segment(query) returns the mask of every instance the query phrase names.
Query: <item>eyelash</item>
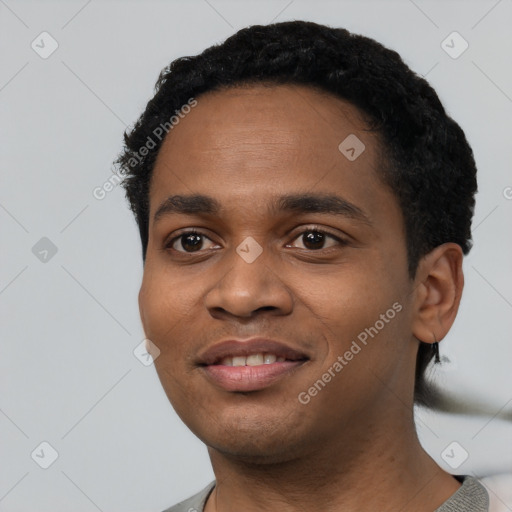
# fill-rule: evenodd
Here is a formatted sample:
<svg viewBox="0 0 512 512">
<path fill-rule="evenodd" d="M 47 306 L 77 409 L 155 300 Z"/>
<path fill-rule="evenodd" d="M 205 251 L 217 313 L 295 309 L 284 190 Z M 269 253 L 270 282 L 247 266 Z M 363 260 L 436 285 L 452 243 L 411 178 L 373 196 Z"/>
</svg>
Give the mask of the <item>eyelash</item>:
<svg viewBox="0 0 512 512">
<path fill-rule="evenodd" d="M 212 241 L 206 234 L 194 228 L 182 232 L 175 236 L 164 245 L 164 249 L 168 250 L 172 250 L 181 254 L 185 254 L 192 255 L 196 253 L 200 253 L 202 250 L 193 252 L 181 251 L 172 248 L 172 245 L 179 239 L 185 235 L 195 235 L 200 236 Z M 297 234 L 292 241 L 297 240 L 298 238 L 306 233 L 313 232 L 325 235 L 335 240 L 340 246 L 344 246 L 348 245 L 348 241 L 324 229 L 317 226 L 310 226 Z M 326 247 L 328 248 L 316 249 L 303 249 L 311 252 L 330 251 L 334 247 Z"/>
</svg>

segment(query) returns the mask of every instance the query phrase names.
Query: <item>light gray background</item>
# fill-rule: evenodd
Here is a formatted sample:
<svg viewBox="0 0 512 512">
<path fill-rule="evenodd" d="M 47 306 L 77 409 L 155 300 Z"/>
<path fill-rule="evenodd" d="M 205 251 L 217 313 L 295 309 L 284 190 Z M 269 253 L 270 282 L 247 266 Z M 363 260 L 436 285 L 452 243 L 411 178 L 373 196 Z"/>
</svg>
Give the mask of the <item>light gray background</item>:
<svg viewBox="0 0 512 512">
<path fill-rule="evenodd" d="M 248 25 L 298 19 L 330 24 L 370 36 L 398 51 L 413 70 L 428 77 L 448 111 L 464 129 L 475 154 L 479 170 L 479 189 L 474 225 L 474 249 L 465 262 L 466 288 L 457 322 L 440 350 L 453 361 L 435 373 L 444 387 L 485 405 L 486 414 L 469 417 L 418 411 L 418 431 L 423 444 L 440 465 L 454 473 L 482 476 L 512 471 L 512 435 L 510 418 L 512 409 L 511 344 L 512 293 L 510 220 L 512 211 L 511 143 L 512 77 L 510 64 L 512 0 L 450 1 L 219 1 L 30 1 L 0 0 L 0 163 L 1 167 L 0 212 L 2 245 L 0 271 L 1 344 L 0 349 L 0 511 L 158 511 L 199 490 L 213 478 L 205 447 L 180 422 L 167 400 L 152 365 L 144 366 L 132 353 L 144 337 L 139 321 L 137 295 L 142 273 L 141 251 L 137 228 L 119 186 L 98 201 L 92 191 L 111 177 L 111 163 L 120 149 L 123 130 L 135 121 L 150 97 L 159 71 L 176 57 L 195 54 Z M 470 454 L 460 467 L 453 471 L 440 455 L 455 440 Z M 45 60 L 30 47 L 43 30 L 49 32 L 60 47 Z M 470 47 L 455 60 L 440 45 L 451 32 L 458 31 Z M 30 455 L 45 440 L 60 455 L 48 469 L 42 469 Z M 57 246 L 57 254 L 42 263 L 31 249 L 44 236 Z"/>
</svg>

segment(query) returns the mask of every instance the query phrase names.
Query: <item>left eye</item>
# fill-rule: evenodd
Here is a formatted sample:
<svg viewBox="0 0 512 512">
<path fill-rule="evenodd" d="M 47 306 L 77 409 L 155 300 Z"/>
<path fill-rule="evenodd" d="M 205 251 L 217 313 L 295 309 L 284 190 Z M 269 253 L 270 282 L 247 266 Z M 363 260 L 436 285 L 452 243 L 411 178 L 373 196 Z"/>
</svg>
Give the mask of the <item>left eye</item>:
<svg viewBox="0 0 512 512">
<path fill-rule="evenodd" d="M 303 232 L 294 240 L 300 240 L 302 244 L 302 248 L 313 250 L 317 250 L 322 249 L 333 246 L 337 244 L 343 244 L 342 240 L 326 232 L 314 229 L 310 229 Z M 327 246 L 324 245 L 328 239 L 335 242 Z"/>
</svg>

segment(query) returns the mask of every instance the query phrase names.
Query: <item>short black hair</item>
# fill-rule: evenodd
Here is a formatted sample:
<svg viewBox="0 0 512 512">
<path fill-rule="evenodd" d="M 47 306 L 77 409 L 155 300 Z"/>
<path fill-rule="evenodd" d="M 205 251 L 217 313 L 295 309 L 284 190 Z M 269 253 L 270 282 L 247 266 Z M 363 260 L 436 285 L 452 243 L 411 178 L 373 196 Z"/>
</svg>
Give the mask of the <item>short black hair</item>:
<svg viewBox="0 0 512 512">
<path fill-rule="evenodd" d="M 155 86 L 155 94 L 132 129 L 124 134 L 124 148 L 115 163 L 124 178 L 122 183 L 139 228 L 142 245 L 142 256 L 145 263 L 148 240 L 150 179 L 157 155 L 165 136 L 182 114 L 182 109 L 201 94 L 233 87 L 257 84 L 288 84 L 308 86 L 332 94 L 353 104 L 362 113 L 369 130 L 375 131 L 381 142 L 382 160 L 379 167 L 382 180 L 394 193 L 402 211 L 405 225 L 409 276 L 414 278 L 419 260 L 435 247 L 447 242 L 457 243 L 466 255 L 471 247 L 471 225 L 477 188 L 475 160 L 463 130 L 446 113 L 436 93 L 426 80 L 409 69 L 398 53 L 369 38 L 346 30 L 304 21 L 291 21 L 267 25 L 255 25 L 242 29 L 221 43 L 208 48 L 198 55 L 178 58 L 161 71 Z M 425 370 L 433 356 L 430 343 L 419 343 L 416 368 L 415 397 L 417 403 L 428 403 L 428 388 L 424 379 Z"/>
</svg>

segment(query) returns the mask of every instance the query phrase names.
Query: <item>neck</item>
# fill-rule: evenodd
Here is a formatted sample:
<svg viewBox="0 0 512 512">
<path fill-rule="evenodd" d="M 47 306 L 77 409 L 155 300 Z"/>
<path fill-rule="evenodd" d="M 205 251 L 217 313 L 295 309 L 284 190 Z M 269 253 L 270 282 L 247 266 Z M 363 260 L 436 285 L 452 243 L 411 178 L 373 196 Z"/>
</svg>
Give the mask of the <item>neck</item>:
<svg viewBox="0 0 512 512">
<path fill-rule="evenodd" d="M 205 512 L 256 511 L 269 511 L 290 512 L 320 509 L 326 511 L 403 510 L 407 509 L 422 512 L 432 512 L 451 496 L 461 486 L 452 476 L 442 470 L 422 448 L 416 435 L 411 411 L 402 405 L 396 410 L 388 411 L 377 421 L 368 421 L 364 427 L 359 421 L 355 427 L 339 430 L 344 434 L 334 439 L 318 440 L 313 447 L 310 443 L 307 448 L 294 447 L 295 456 L 283 457 L 281 461 L 266 463 L 251 461 L 210 448 L 209 452 L 216 479 L 216 485 L 205 507 Z"/>
</svg>

